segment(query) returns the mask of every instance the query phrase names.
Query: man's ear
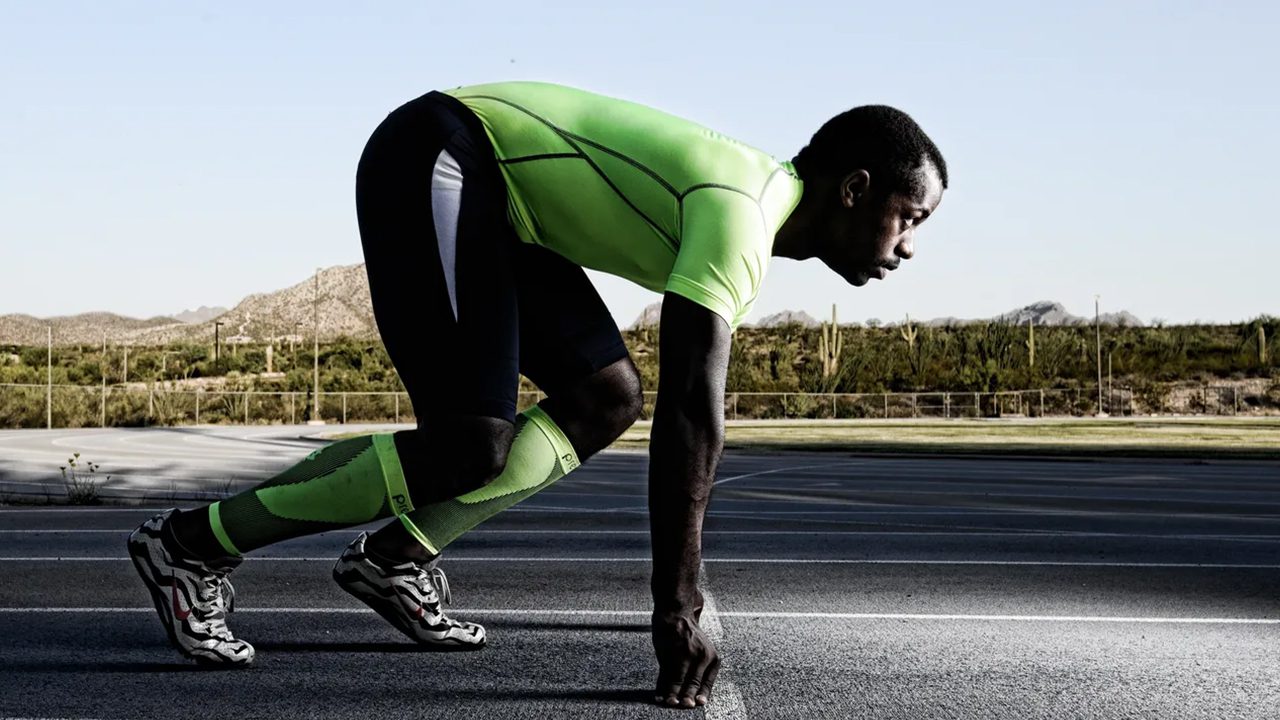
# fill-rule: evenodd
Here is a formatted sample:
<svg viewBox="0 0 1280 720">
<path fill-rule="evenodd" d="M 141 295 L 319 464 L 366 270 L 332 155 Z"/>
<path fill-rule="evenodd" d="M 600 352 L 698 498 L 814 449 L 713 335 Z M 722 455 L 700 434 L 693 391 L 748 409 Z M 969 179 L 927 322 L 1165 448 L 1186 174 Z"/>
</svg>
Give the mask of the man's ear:
<svg viewBox="0 0 1280 720">
<path fill-rule="evenodd" d="M 859 169 L 845 176 L 839 184 L 839 193 L 842 205 L 847 208 L 851 208 L 869 191 L 870 177 L 868 170 Z"/>
</svg>

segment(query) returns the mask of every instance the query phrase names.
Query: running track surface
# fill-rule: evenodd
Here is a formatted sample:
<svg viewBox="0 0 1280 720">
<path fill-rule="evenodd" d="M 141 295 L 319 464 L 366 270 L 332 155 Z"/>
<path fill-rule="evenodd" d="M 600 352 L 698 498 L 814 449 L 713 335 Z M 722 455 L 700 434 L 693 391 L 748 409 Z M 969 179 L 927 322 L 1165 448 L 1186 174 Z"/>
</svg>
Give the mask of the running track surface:
<svg viewBox="0 0 1280 720">
<path fill-rule="evenodd" d="M 715 699 L 705 711 L 671 711 L 647 705 L 656 668 L 648 638 L 646 456 L 639 453 L 603 453 L 555 485 L 456 542 L 445 557 L 457 616 L 486 623 L 491 646 L 475 654 L 424 653 L 335 586 L 328 571 L 355 529 L 286 542 L 255 553 L 234 575 L 239 596 L 231 627 L 259 649 L 255 667 L 241 671 L 199 670 L 171 650 L 123 548 L 126 533 L 157 509 L 253 484 L 317 447 L 300 428 L 0 432 L 0 494 L 37 494 L 52 490 L 48 461 L 73 448 L 115 476 L 103 491 L 144 505 L 87 509 L 9 506 L 0 509 L 0 717 L 41 718 L 292 718 L 564 718 L 695 717 L 726 718 L 1274 718 L 1280 715 L 1280 464 L 853 457 L 844 455 L 729 455 L 722 464 L 705 535 L 704 583 L 711 601 L 703 620 L 725 659 Z"/>
</svg>

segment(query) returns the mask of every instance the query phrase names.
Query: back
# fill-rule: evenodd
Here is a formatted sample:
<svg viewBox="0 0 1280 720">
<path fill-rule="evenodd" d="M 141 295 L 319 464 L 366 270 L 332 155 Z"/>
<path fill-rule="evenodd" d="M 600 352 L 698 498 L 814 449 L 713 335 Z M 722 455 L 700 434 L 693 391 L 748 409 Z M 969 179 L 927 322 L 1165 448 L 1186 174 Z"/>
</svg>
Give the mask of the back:
<svg viewBox="0 0 1280 720">
<path fill-rule="evenodd" d="M 512 82 L 463 87 L 447 91 L 478 116 L 493 144 L 508 188 L 510 220 L 522 241 L 544 245 L 582 266 L 621 276 L 655 292 L 674 291 L 718 313 L 734 329 L 744 318 L 764 276 L 776 231 L 798 203 L 803 188 L 791 165 L 699 125 L 646 106 L 548 83 Z"/>
</svg>

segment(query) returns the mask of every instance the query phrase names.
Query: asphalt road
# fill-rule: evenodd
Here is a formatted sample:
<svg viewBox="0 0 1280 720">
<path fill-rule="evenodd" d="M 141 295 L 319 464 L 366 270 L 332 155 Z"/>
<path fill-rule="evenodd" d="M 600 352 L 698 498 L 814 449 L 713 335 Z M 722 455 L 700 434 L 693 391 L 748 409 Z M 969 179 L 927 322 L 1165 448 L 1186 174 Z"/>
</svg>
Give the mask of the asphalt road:
<svg viewBox="0 0 1280 720">
<path fill-rule="evenodd" d="M 181 430 L 0 433 L 0 492 L 31 495 L 57 491 L 42 463 L 73 446 L 120 482 L 103 490 L 147 505 L 88 509 L 9 506 L 0 515 L 0 718 L 185 718 L 194 714 L 238 718 L 641 718 L 647 717 L 776 718 L 1275 718 L 1280 715 L 1280 465 L 1261 463 L 1071 462 L 1022 459 L 864 458 L 837 455 L 728 456 L 722 465 L 707 526 L 704 579 L 712 600 L 705 619 L 725 659 L 715 699 L 705 711 L 667 711 L 647 704 L 655 668 L 648 637 L 648 551 L 644 454 L 608 452 L 454 544 L 446 556 L 456 615 L 486 623 L 491 646 L 475 654 L 423 653 L 332 583 L 328 569 L 355 530 L 298 539 L 256 552 L 235 574 L 238 604 L 231 626 L 259 649 L 255 667 L 240 671 L 198 670 L 169 648 L 140 581 L 124 555 L 126 533 L 169 500 L 256 482 L 315 448 L 294 429 L 201 428 Z"/>
</svg>

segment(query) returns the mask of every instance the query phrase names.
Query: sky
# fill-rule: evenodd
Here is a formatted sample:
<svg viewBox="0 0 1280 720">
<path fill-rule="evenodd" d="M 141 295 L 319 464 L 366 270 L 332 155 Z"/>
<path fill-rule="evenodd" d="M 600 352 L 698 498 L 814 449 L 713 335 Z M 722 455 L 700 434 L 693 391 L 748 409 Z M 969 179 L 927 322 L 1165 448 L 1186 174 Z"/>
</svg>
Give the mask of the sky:
<svg viewBox="0 0 1280 720">
<path fill-rule="evenodd" d="M 1121 0 L 1062 3 L 992 2 L 506 2 L 23 2 L 0 0 L 0 314 L 62 315 L 103 310 L 142 318 L 207 305 L 233 306 L 247 294 L 290 287 L 321 267 L 362 262 L 353 199 L 355 165 L 369 133 L 392 108 L 431 89 L 513 79 L 559 82 L 654 106 L 701 123 L 783 160 L 790 159 L 826 119 L 857 104 L 890 104 L 909 112 L 940 147 L 952 182 L 936 214 L 916 232 L 916 257 L 886 279 L 855 289 L 819 262 L 774 258 L 749 321 L 788 308 L 825 318 L 835 303 L 843 320 L 992 316 L 1039 300 L 1057 300 L 1077 315 L 1091 314 L 1096 294 L 1104 311 L 1128 310 L 1144 320 L 1232 322 L 1280 311 L 1280 243 L 1268 209 L 1276 206 L 1280 160 L 1280 3 Z M 612 276 L 591 276 L 623 327 L 659 296 Z"/>
</svg>

